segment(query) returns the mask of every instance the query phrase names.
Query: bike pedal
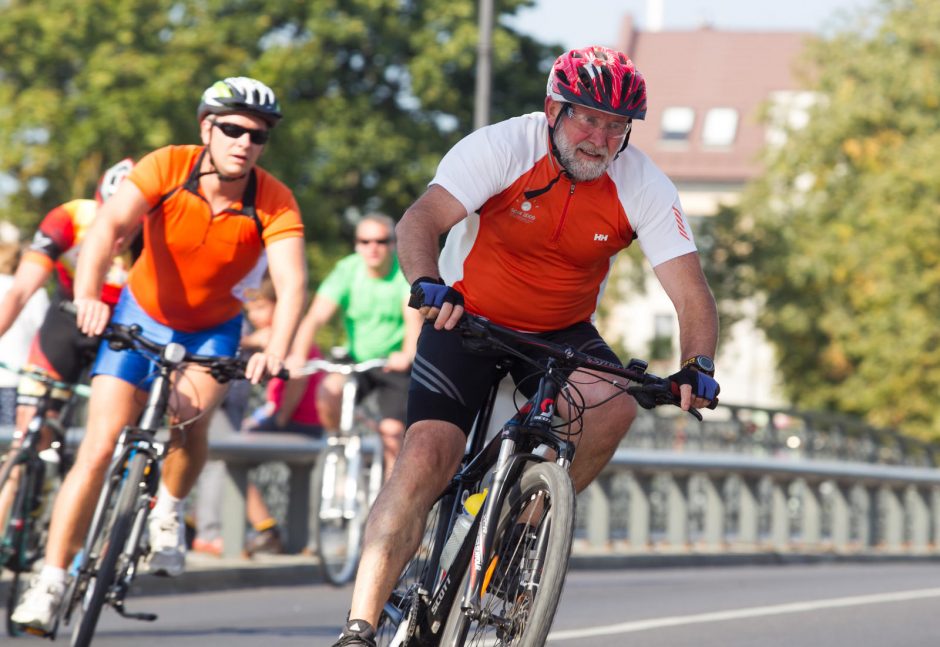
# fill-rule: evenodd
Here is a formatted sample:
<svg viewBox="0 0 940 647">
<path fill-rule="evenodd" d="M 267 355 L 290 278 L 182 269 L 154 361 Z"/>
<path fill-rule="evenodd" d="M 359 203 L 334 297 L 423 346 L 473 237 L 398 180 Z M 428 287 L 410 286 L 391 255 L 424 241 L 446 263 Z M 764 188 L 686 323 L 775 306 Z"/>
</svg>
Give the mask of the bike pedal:
<svg viewBox="0 0 940 647">
<path fill-rule="evenodd" d="M 150 622 L 156 621 L 159 615 L 145 612 L 139 612 L 133 613 L 126 610 L 123 605 L 115 605 L 114 608 L 124 618 Z"/>
</svg>

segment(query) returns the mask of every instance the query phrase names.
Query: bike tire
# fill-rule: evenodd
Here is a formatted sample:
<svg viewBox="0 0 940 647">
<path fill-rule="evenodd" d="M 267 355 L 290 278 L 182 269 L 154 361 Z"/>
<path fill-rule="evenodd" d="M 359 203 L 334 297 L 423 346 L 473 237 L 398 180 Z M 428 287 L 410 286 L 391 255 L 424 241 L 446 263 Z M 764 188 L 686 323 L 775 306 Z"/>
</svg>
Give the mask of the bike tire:
<svg viewBox="0 0 940 647">
<path fill-rule="evenodd" d="M 5 556 L 4 565 L 12 574 L 12 579 L 8 590 L 5 621 L 7 634 L 11 637 L 19 637 L 27 633 L 21 626 L 12 621 L 12 615 L 25 588 L 26 579 L 23 575 L 29 572 L 33 563 L 38 555 L 32 541 L 32 532 L 38 520 L 31 514 L 34 503 L 33 499 L 37 487 L 36 480 L 42 478 L 42 474 L 35 470 L 31 462 L 22 463 L 23 468 L 9 512 L 8 520 L 20 519 L 22 524 L 15 528 L 8 525 L 2 537 Z"/>
<path fill-rule="evenodd" d="M 112 512 L 109 523 L 105 524 L 99 544 L 100 550 L 95 568 L 89 579 L 78 609 L 77 620 L 70 643 L 72 647 L 86 647 L 91 644 L 100 614 L 107 599 L 107 594 L 114 581 L 119 559 L 124 550 L 131 528 L 140 492 L 140 485 L 143 481 L 148 458 L 144 453 L 137 453 L 131 459 L 117 497 L 117 502 Z"/>
<path fill-rule="evenodd" d="M 27 635 L 27 631 L 20 625 L 12 621 L 12 615 L 18 603 L 28 584 L 28 579 L 20 571 L 14 571 L 9 586 L 6 609 L 6 627 L 7 635 L 12 638 Z"/>
<path fill-rule="evenodd" d="M 314 472 L 313 499 L 317 507 L 314 517 L 314 539 L 320 568 L 326 581 L 335 586 L 342 586 L 350 582 L 355 575 L 359 560 L 363 534 L 369 510 L 368 491 L 370 460 L 360 451 L 359 467 L 351 466 L 343 444 L 326 447 L 318 456 Z M 347 488 L 351 482 L 355 484 L 355 491 L 347 502 Z M 348 479 L 350 468 L 357 471 L 352 480 Z"/>
<path fill-rule="evenodd" d="M 492 552 L 484 558 L 484 585 L 481 594 L 481 617 L 473 620 L 464 613 L 461 602 L 472 569 L 467 569 L 461 584 L 460 592 L 450 610 L 442 631 L 440 645 L 446 647 L 489 645 L 511 645 L 515 647 L 541 647 L 546 641 L 564 584 L 570 555 L 575 519 L 575 492 L 569 476 L 565 470 L 553 463 L 541 463 L 524 470 L 518 484 L 511 488 L 502 505 L 498 523 L 493 534 Z M 538 507 L 531 504 L 538 501 L 543 512 L 535 526 L 516 526 Z"/>
</svg>

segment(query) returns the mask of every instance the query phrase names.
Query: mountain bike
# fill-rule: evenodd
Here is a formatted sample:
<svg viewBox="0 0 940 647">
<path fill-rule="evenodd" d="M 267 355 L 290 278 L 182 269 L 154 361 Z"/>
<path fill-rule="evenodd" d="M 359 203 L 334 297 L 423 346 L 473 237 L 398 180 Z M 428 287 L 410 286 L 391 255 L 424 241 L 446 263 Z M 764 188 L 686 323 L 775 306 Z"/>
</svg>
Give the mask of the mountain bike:
<svg viewBox="0 0 940 647">
<path fill-rule="evenodd" d="M 313 474 L 313 502 L 317 509 L 313 517 L 313 537 L 321 569 L 325 579 L 335 586 L 345 585 L 354 577 L 360 556 L 362 536 L 368 512 L 384 480 L 382 444 L 374 430 L 374 422 L 356 405 L 364 373 L 385 367 L 386 359 L 376 359 L 355 363 L 334 362 L 322 359 L 312 359 L 296 375 L 308 375 L 318 372 L 337 373 L 347 376 L 342 392 L 339 428 L 333 433 L 327 433 L 325 446 L 317 458 Z M 374 441 L 371 452 L 363 445 L 370 440 Z"/>
<path fill-rule="evenodd" d="M 404 570 L 382 612 L 377 627 L 377 643 L 382 646 L 421 647 L 468 645 L 514 645 L 534 647 L 543 645 L 551 626 L 567 572 L 575 521 L 575 491 L 568 472 L 582 427 L 581 416 L 586 408 L 577 386 L 603 379 L 636 399 L 642 408 L 680 404 L 678 389 L 670 380 L 646 373 L 647 362 L 633 359 L 624 367 L 492 323 L 485 319 L 465 314 L 457 330 L 473 348 L 499 350 L 509 358 L 498 365 L 499 374 L 473 426 L 463 464 L 430 512 L 420 547 Z M 499 384 L 515 361 L 531 366 L 538 386 L 492 440 L 485 440 Z M 557 398 L 564 398 L 573 414 L 567 422 L 555 417 Z M 463 510 L 471 494 L 477 501 L 485 495 L 482 507 L 474 517 Z M 545 360 L 534 360 L 522 350 L 536 348 Z M 688 412 L 700 420 L 702 414 L 693 408 Z"/>
<path fill-rule="evenodd" d="M 87 397 L 89 390 L 86 385 L 72 385 L 51 378 L 45 373 L 23 369 L 16 369 L 0 363 L 1 367 L 29 378 L 43 388 L 36 400 L 36 410 L 23 433 L 14 435 L 16 446 L 12 447 L 0 463 L 0 493 L 8 486 L 15 487 L 10 508 L 0 538 L 0 569 L 5 568 L 13 574 L 6 604 L 6 631 L 13 638 L 31 632 L 12 621 L 11 616 L 26 585 L 24 576 L 29 574 L 45 548 L 53 500 L 57 492 L 60 479 L 71 467 L 74 456 L 66 444 L 66 432 L 79 397 Z M 65 402 L 57 412 L 55 405 L 56 401 Z"/>
<path fill-rule="evenodd" d="M 66 590 L 59 619 L 67 624 L 74 622 L 71 643 L 74 647 L 83 647 L 90 644 L 102 609 L 107 603 L 125 618 L 152 621 L 158 617 L 151 613 L 131 613 L 125 609 L 125 599 L 138 570 L 139 561 L 150 551 L 146 539 L 147 520 L 158 489 L 161 463 L 168 450 L 167 444 L 155 439 L 168 410 L 172 376 L 185 365 L 199 364 L 221 383 L 244 378 L 245 360 L 227 357 L 206 356 L 188 353 L 179 343 L 157 344 L 143 337 L 139 325 L 126 326 L 112 323 L 103 336 L 114 350 L 135 349 L 150 356 L 157 365 L 157 373 L 137 426 L 126 426 L 120 436 L 82 550 L 76 558 L 75 573 Z M 285 370 L 278 377 L 290 377 Z"/>
</svg>

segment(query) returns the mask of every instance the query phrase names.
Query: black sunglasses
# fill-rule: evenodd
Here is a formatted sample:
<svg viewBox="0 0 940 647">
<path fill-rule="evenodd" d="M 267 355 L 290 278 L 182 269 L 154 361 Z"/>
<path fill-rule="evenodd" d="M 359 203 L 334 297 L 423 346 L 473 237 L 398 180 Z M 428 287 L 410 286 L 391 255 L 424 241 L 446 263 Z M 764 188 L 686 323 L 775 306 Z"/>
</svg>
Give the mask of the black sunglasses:
<svg viewBox="0 0 940 647">
<path fill-rule="evenodd" d="M 227 137 L 233 139 L 238 139 L 248 132 L 251 144 L 262 145 L 268 141 L 270 135 L 270 131 L 265 129 L 257 129 L 247 128 L 234 124 L 216 121 L 212 120 L 212 125 L 218 128 Z"/>
<path fill-rule="evenodd" d="M 366 245 L 370 244 L 387 245 L 391 242 L 391 238 L 384 238 L 380 239 L 357 239 L 357 244 Z"/>
</svg>

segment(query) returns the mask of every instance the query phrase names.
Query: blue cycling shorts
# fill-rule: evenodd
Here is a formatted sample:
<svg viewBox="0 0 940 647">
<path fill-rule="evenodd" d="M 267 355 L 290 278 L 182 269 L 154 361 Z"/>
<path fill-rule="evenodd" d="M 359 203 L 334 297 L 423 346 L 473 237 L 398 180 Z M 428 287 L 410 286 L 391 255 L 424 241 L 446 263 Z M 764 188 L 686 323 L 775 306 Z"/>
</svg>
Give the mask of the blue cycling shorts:
<svg viewBox="0 0 940 647">
<path fill-rule="evenodd" d="M 237 352 L 241 335 L 243 318 L 241 314 L 217 326 L 198 332 L 180 332 L 158 322 L 143 311 L 127 287 L 122 291 L 111 318 L 112 322 L 128 325 L 137 324 L 141 326 L 143 337 L 160 344 L 175 342 L 184 346 L 188 352 L 201 355 L 234 357 Z M 111 349 L 106 341 L 101 343 L 98 354 L 91 370 L 91 375 L 110 375 L 130 383 L 144 390 L 150 390 L 158 366 L 149 356 L 134 349 L 116 351 Z"/>
</svg>

